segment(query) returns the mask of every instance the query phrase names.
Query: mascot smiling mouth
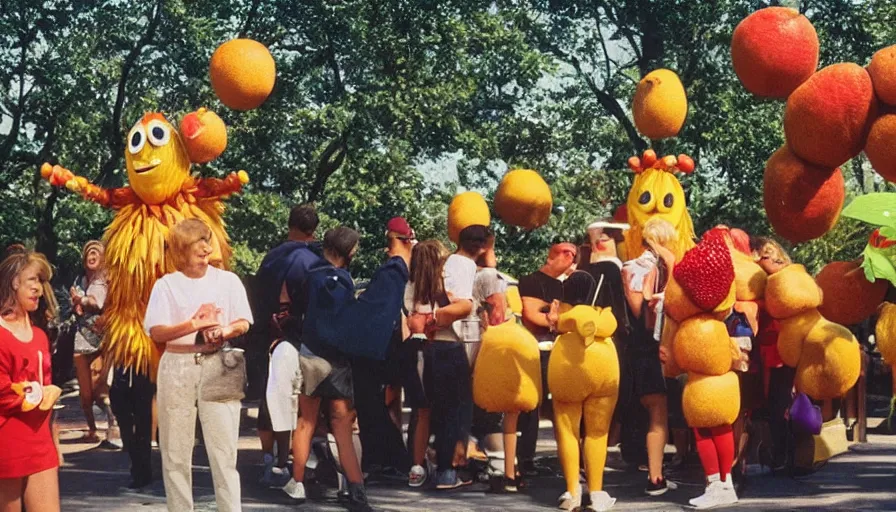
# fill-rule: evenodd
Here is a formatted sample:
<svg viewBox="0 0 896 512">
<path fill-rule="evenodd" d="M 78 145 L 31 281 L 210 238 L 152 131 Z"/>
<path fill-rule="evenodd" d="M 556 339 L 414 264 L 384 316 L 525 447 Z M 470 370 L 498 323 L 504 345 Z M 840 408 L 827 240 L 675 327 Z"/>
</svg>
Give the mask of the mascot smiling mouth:
<svg viewBox="0 0 896 512">
<path fill-rule="evenodd" d="M 141 174 L 149 171 L 153 169 L 161 164 L 161 159 L 154 159 L 147 163 L 139 163 L 142 165 L 136 165 L 137 163 L 136 161 L 135 164 L 134 169 L 136 173 Z"/>
</svg>

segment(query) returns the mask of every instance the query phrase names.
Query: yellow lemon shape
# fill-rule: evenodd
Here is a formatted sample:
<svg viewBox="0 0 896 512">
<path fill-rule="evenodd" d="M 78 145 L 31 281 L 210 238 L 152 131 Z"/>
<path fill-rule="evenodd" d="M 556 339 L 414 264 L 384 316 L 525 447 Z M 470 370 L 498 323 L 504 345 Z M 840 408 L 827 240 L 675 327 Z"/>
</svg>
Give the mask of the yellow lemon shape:
<svg viewBox="0 0 896 512">
<path fill-rule="evenodd" d="M 685 90 L 677 74 L 669 69 L 658 69 L 647 74 L 638 84 L 634 97 L 632 110 L 635 124 L 639 132 L 651 139 L 660 139 L 677 136 L 683 125 L 687 114 L 688 105 Z"/>
<path fill-rule="evenodd" d="M 502 180 L 497 190 L 494 200 L 495 211 L 504 222 L 530 230 L 546 225 L 550 217 L 552 206 L 552 196 L 549 186 L 537 172 L 530 170 L 520 169 L 508 172 Z"/>
</svg>

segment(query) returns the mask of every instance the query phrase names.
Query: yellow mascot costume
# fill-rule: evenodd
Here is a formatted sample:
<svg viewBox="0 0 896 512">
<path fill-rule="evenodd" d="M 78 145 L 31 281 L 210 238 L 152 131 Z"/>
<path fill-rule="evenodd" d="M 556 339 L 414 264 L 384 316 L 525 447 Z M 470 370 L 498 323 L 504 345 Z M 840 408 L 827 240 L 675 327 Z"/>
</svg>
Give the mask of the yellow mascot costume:
<svg viewBox="0 0 896 512">
<path fill-rule="evenodd" d="M 147 113 L 129 131 L 125 153 L 125 158 L 130 186 L 104 190 L 58 165 L 43 164 L 41 175 L 55 186 L 63 186 L 102 206 L 117 211 L 114 219 L 106 229 L 103 240 L 106 247 L 109 292 L 104 314 L 105 323 L 103 351 L 114 367 L 131 368 L 154 379 L 160 355 L 142 326 L 151 289 L 158 278 L 175 270 L 172 261 L 166 254 L 165 246 L 168 229 L 184 218 L 199 218 L 211 228 L 213 252 L 211 259 L 212 264 L 226 268 L 231 254 L 229 241 L 221 215 L 224 209 L 221 199 L 238 192 L 249 179 L 244 171 L 233 172 L 224 179 L 194 177 L 190 173 L 191 163 L 187 148 L 207 143 L 210 137 L 220 140 L 220 130 L 206 130 L 200 119 L 189 123 L 191 132 L 182 135 L 159 113 Z M 205 109 L 196 113 L 204 117 Z"/>
<path fill-rule="evenodd" d="M 548 365 L 548 385 L 553 397 L 555 435 L 567 490 L 560 498 L 560 509 L 573 510 L 581 506 L 582 496 L 579 480 L 580 444 L 581 437 L 580 427 L 583 417 L 585 425 L 584 456 L 587 484 L 591 501 L 589 510 L 602 511 L 611 509 L 616 500 L 603 490 L 603 475 L 607 454 L 608 431 L 618 397 L 619 381 L 619 365 L 614 343 L 611 338 L 617 327 L 617 322 L 610 308 L 596 308 L 586 305 L 578 305 L 559 315 L 558 330 L 562 333 L 556 340 Z"/>
<path fill-rule="evenodd" d="M 693 247 L 695 237 L 693 222 L 686 207 L 685 197 L 681 184 L 675 175 L 676 172 L 691 173 L 695 167 L 693 160 L 685 154 L 677 156 L 668 155 L 658 160 L 654 150 L 646 150 L 641 157 L 633 157 L 629 159 L 629 166 L 636 175 L 628 195 L 626 205 L 627 219 L 630 227 L 625 236 L 626 256 L 630 259 L 638 258 L 644 251 L 642 232 L 645 224 L 650 218 L 657 216 L 669 222 L 679 234 L 679 240 L 674 252 L 677 261 L 681 259 L 686 251 Z"/>
</svg>

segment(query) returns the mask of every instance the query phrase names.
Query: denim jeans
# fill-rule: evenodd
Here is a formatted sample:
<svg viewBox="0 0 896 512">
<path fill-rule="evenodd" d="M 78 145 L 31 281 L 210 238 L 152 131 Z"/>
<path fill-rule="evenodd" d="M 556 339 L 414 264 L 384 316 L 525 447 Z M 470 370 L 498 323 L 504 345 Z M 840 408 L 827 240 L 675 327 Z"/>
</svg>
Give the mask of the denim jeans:
<svg viewBox="0 0 896 512">
<path fill-rule="evenodd" d="M 435 436 L 435 445 L 438 469 L 442 471 L 451 468 L 456 445 L 460 442 L 466 445 L 469 437 L 473 408 L 471 372 L 464 344 L 459 342 L 434 341 L 426 344 L 424 348 L 424 384 L 427 396 L 431 404 L 431 429 Z"/>
</svg>

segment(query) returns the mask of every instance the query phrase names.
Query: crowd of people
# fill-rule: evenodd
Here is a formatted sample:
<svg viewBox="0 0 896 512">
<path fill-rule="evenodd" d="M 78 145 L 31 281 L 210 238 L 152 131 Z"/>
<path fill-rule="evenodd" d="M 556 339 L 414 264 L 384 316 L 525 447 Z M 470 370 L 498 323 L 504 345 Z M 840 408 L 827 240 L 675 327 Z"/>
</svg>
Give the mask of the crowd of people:
<svg viewBox="0 0 896 512">
<path fill-rule="evenodd" d="M 786 467 L 792 443 L 786 414 L 793 400 L 794 371 L 783 364 L 776 350 L 778 323 L 763 309 L 731 309 L 725 323 L 744 354 L 734 368 L 740 379 L 742 410 L 735 424 L 714 429 L 689 429 L 680 405 L 686 375 L 670 375 L 665 366 L 671 356 L 662 344 L 664 291 L 676 261 L 672 250 L 680 234 L 663 219 L 651 219 L 643 228 L 644 253 L 628 260 L 621 252 L 625 224 L 603 219 L 588 226 L 582 243 L 562 242 L 550 247 L 543 267 L 517 280 L 499 271 L 493 230 L 477 224 L 461 230 L 453 253 L 437 240 L 418 241 L 408 221 L 396 216 L 385 227 L 386 261 L 363 291 L 356 290 L 349 268 L 359 248 L 360 234 L 347 226 L 330 229 L 317 241 L 319 218 L 312 205 L 299 205 L 290 212 L 287 240 L 268 252 L 256 274 L 257 291 L 251 302 L 238 276 L 209 264 L 213 237 L 208 225 L 197 219 L 182 220 L 168 233 L 168 249 L 176 270 L 156 281 L 146 307 L 144 329 L 163 352 L 154 378 L 103 363 L 101 339 L 106 284 L 101 242 L 88 242 L 83 249 L 84 274 L 71 288 L 61 315 L 49 283 L 53 272 L 45 257 L 18 246 L 8 248 L 0 272 L 0 509 L 37 512 L 59 510 L 58 473 L 60 459 L 51 428 L 52 406 L 61 393 L 53 378 L 74 366 L 88 430 L 84 440 L 100 443 L 92 406 L 99 405 L 110 422 L 104 443 L 125 449 L 131 460 L 132 489 L 152 483 L 151 451 L 156 427 L 168 510 L 192 510 L 192 456 L 199 418 L 220 511 L 242 509 L 237 454 L 243 387 L 244 352 L 233 343 L 251 328 L 269 342 L 266 384 L 256 424 L 265 460 L 260 482 L 302 502 L 325 457 L 338 464 L 340 498 L 350 510 L 370 511 L 364 481 L 374 477 L 406 481 L 408 486 L 451 490 L 484 480 L 494 492 L 521 492 L 532 477 L 553 473 L 536 456 L 540 420 L 554 420 L 547 368 L 558 333 L 560 303 L 610 307 L 618 327 L 612 337 L 619 364 L 619 390 L 609 429 L 609 446 L 620 445 L 624 462 L 646 474 L 645 494 L 658 497 L 677 486 L 666 474 L 683 464 L 693 446 L 706 474 L 706 493 L 690 501 L 698 509 L 735 504 L 746 463 L 752 422 L 763 421 L 770 427 L 759 456 L 773 470 Z M 541 365 L 541 403 L 530 412 L 494 413 L 473 403 L 473 374 L 485 331 L 508 322 L 519 322 L 537 340 Z M 773 275 L 792 261 L 776 241 L 720 226 L 740 250 Z M 567 491 L 557 504 L 569 510 L 579 504 Z M 55 354 L 46 334 L 53 322 L 57 338 Z M 675 444 L 674 456 L 664 460 L 667 443 Z M 403 408 L 411 409 L 409 424 L 404 426 Z"/>
</svg>

